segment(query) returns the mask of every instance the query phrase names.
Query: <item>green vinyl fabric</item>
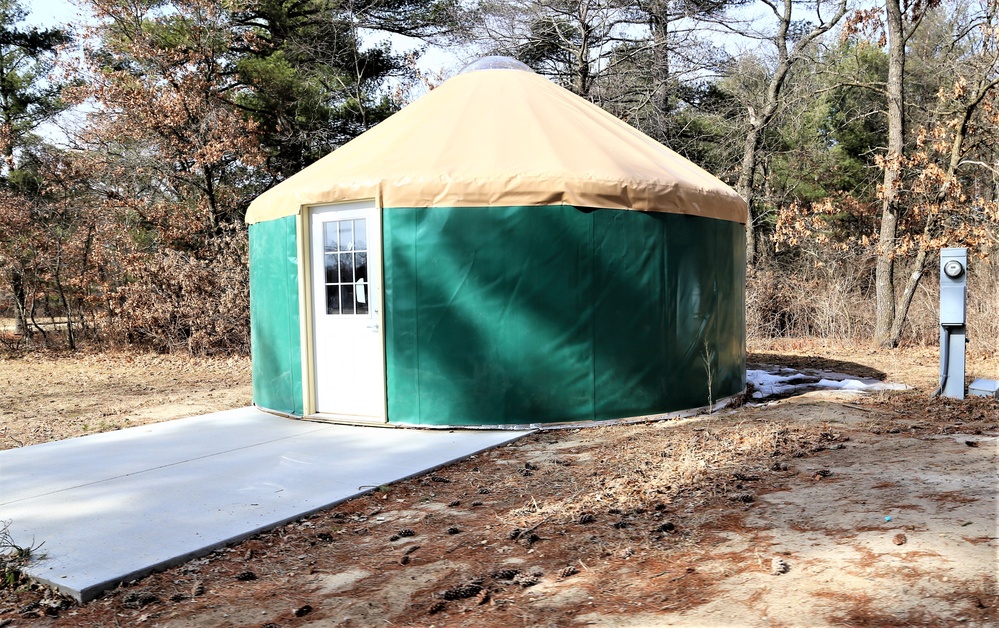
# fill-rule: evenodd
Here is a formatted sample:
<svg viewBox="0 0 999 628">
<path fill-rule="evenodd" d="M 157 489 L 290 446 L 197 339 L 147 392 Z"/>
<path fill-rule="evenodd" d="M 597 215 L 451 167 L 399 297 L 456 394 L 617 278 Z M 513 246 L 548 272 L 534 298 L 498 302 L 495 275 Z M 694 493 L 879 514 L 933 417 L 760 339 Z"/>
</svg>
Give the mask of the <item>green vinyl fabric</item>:
<svg viewBox="0 0 999 628">
<path fill-rule="evenodd" d="M 685 215 L 552 207 L 386 208 L 383 215 L 386 373 L 389 423 L 428 425 L 506 425 L 616 419 L 693 408 L 742 391 L 745 386 L 744 227 L 739 223 Z"/>
<path fill-rule="evenodd" d="M 249 225 L 251 348 L 253 402 L 260 407 L 298 416 L 303 414 L 302 372 L 298 280 L 299 267 L 296 221 L 295 215 Z"/>
</svg>

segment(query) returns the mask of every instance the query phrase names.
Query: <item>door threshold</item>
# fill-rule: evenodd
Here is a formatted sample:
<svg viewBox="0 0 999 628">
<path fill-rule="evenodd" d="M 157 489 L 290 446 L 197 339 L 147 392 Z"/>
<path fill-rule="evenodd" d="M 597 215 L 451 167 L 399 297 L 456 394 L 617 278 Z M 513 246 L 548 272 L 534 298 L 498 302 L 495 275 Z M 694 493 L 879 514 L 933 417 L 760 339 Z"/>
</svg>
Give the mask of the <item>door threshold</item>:
<svg viewBox="0 0 999 628">
<path fill-rule="evenodd" d="M 324 413 L 317 413 L 308 415 L 302 417 L 303 420 L 325 423 L 365 426 L 384 427 L 391 427 L 386 420 L 379 418 L 372 418 L 356 416 Z"/>
</svg>

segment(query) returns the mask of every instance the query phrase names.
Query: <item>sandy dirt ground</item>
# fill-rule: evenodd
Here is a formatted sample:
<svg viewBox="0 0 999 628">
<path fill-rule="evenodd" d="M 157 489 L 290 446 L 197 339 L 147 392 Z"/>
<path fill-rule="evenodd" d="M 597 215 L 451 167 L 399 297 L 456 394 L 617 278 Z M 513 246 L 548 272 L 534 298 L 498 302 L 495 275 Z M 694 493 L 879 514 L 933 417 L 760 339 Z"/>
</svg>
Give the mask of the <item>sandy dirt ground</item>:
<svg viewBox="0 0 999 628">
<path fill-rule="evenodd" d="M 685 420 L 541 432 L 426 475 L 378 489 L 335 508 L 121 587 L 81 607 L 27 582 L 0 589 L 0 626 L 389 626 L 999 626 L 997 487 L 999 404 L 989 400 L 954 401 L 928 398 L 936 383 L 936 353 L 929 348 L 891 352 L 791 341 L 753 347 L 753 363 L 824 369 L 903 382 L 913 390 L 862 395 L 822 390 Z M 201 412 L 249 402 L 248 363 L 239 360 L 191 362 L 182 358 L 99 356 L 68 358 L 30 356 L 0 362 L 6 447 L 166 418 L 172 406 Z M 971 356 L 968 375 L 999 377 L 999 362 Z"/>
<path fill-rule="evenodd" d="M 5 449 L 245 406 L 251 404 L 250 363 L 248 358 L 210 358 L 194 359 L 182 356 L 121 353 L 76 354 L 72 355 L 44 352 L 35 352 L 19 357 L 0 355 L 0 449 Z"/>
</svg>

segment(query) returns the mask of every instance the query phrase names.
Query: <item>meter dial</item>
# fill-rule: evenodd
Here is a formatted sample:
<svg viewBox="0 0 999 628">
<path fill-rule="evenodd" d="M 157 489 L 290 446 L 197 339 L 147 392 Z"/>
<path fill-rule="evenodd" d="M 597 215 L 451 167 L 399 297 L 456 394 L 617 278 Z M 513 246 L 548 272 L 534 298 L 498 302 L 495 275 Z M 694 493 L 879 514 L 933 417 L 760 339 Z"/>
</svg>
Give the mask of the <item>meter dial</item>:
<svg viewBox="0 0 999 628">
<path fill-rule="evenodd" d="M 964 267 L 958 260 L 950 260 L 944 264 L 943 270 L 946 276 L 952 279 L 958 279 L 964 272 Z"/>
</svg>

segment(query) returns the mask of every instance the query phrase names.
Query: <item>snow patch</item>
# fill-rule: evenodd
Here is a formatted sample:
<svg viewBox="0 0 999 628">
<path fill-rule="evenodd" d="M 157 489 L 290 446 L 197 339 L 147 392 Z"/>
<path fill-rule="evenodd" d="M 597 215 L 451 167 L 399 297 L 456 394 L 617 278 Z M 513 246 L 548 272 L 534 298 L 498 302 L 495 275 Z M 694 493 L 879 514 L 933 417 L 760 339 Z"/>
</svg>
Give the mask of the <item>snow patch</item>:
<svg viewBox="0 0 999 628">
<path fill-rule="evenodd" d="M 885 382 L 871 378 L 862 378 L 834 372 L 810 369 L 800 371 L 783 367 L 770 367 L 763 369 L 747 369 L 747 381 L 752 390 L 752 399 L 765 399 L 769 397 L 800 393 L 820 389 L 832 389 L 860 393 L 883 390 L 903 390 L 907 388 L 904 384 Z"/>
</svg>

